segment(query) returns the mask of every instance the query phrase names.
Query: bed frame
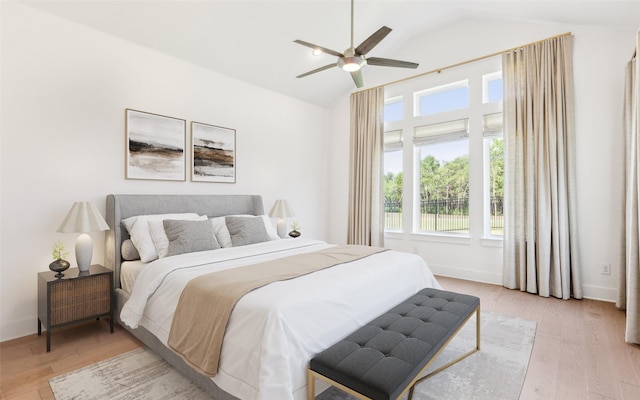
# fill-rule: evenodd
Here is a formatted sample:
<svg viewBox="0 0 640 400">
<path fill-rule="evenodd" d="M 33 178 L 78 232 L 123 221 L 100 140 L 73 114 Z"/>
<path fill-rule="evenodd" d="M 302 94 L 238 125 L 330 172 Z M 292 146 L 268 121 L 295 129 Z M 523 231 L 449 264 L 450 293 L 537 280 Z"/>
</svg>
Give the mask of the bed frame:
<svg viewBox="0 0 640 400">
<path fill-rule="evenodd" d="M 171 364 L 218 400 L 238 400 L 238 399 L 219 388 L 211 379 L 198 373 L 186 365 L 183 360 L 164 345 L 153 335 L 142 327 L 131 329 L 121 322 L 119 317 L 121 309 L 129 296 L 121 287 L 120 283 L 121 251 L 121 245 L 123 241 L 129 238 L 129 234 L 121 223 L 123 219 L 138 215 L 193 212 L 213 218 L 218 216 L 243 214 L 250 215 L 263 215 L 264 211 L 262 199 L 260 195 L 119 195 L 109 194 L 106 199 L 106 220 L 110 228 L 106 235 L 105 242 L 105 266 L 114 271 L 114 281 L 117 307 L 116 312 L 116 321 L 146 345 L 159 354 Z"/>
</svg>

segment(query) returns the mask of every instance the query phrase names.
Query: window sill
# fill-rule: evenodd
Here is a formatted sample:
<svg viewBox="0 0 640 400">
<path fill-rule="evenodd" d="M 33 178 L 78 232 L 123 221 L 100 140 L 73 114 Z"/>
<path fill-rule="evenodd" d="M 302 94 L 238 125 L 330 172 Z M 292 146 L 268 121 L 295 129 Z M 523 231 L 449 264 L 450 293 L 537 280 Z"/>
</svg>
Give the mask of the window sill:
<svg viewBox="0 0 640 400">
<path fill-rule="evenodd" d="M 471 237 L 462 235 L 450 234 L 426 233 L 412 233 L 406 234 L 401 231 L 392 231 L 388 230 L 384 232 L 384 237 L 393 240 L 404 240 L 408 235 L 411 240 L 430 242 L 454 244 L 471 245 L 473 240 Z M 503 238 L 498 236 L 494 237 L 484 237 L 480 239 L 480 244 L 486 247 L 503 248 Z"/>
<path fill-rule="evenodd" d="M 416 240 L 423 241 L 444 243 L 459 244 L 469 245 L 472 243 L 472 239 L 468 236 L 449 234 L 423 233 L 415 233 L 415 232 L 411 234 L 412 240 Z"/>
</svg>

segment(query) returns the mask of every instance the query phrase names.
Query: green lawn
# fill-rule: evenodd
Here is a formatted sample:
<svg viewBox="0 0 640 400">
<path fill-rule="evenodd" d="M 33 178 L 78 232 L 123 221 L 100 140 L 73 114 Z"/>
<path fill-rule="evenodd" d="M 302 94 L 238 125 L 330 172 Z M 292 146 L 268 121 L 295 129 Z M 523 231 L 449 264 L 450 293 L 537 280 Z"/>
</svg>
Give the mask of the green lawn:
<svg viewBox="0 0 640 400">
<path fill-rule="evenodd" d="M 421 214 L 420 227 L 420 231 L 427 232 L 445 232 L 468 233 L 469 229 L 469 215 L 463 215 L 426 214 Z M 402 229 L 402 214 L 389 212 L 385 214 L 385 228 L 389 229 L 398 230 Z M 499 235 L 503 235 L 503 216 L 496 216 L 492 218 L 492 234 Z"/>
</svg>

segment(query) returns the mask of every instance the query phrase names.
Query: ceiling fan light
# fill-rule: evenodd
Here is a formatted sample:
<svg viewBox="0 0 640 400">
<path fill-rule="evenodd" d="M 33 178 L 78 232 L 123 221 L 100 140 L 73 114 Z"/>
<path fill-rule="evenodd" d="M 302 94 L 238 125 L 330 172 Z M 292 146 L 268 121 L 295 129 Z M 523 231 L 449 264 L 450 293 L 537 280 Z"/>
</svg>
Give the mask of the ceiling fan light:
<svg viewBox="0 0 640 400">
<path fill-rule="evenodd" d="M 348 72 L 354 72 L 359 70 L 366 64 L 366 60 L 364 58 L 357 56 L 352 57 L 343 57 L 338 60 L 339 66 L 344 70 Z"/>
<path fill-rule="evenodd" d="M 312 50 L 312 55 L 317 56 L 318 56 L 322 54 L 322 50 L 318 48 L 316 48 Z"/>
</svg>

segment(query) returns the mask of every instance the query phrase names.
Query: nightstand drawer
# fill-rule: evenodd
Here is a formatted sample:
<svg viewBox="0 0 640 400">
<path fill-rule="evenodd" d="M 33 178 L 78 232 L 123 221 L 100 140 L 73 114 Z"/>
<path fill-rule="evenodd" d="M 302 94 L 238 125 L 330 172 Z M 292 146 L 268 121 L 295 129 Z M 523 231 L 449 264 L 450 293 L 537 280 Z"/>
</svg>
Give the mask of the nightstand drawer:
<svg viewBox="0 0 640 400">
<path fill-rule="evenodd" d="M 111 275 L 105 274 L 71 280 L 62 280 L 50 285 L 50 325 L 54 326 L 103 314 L 109 313 L 111 308 Z"/>
</svg>

